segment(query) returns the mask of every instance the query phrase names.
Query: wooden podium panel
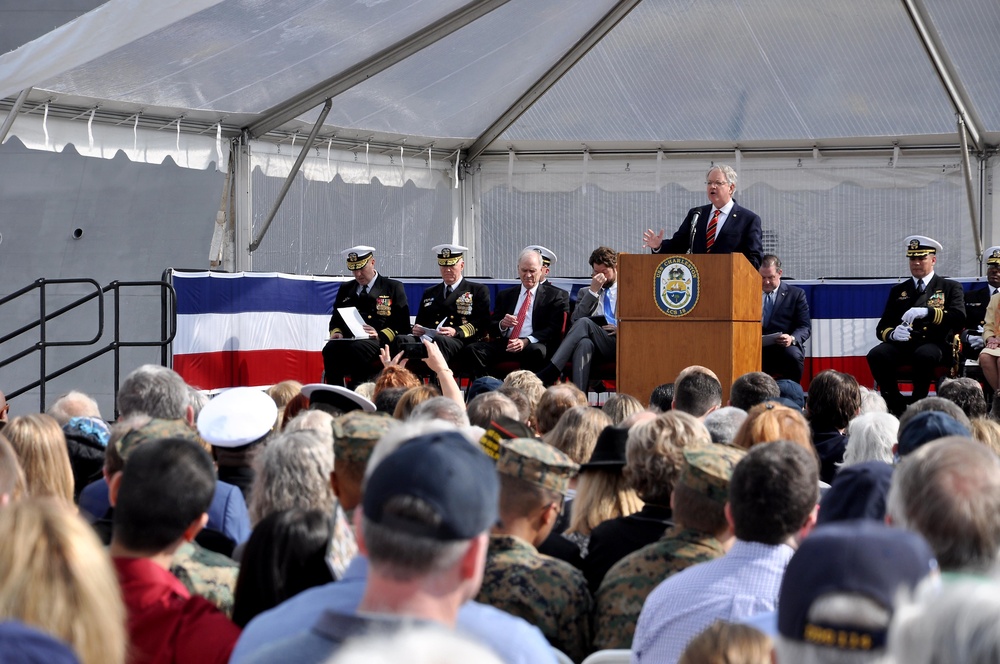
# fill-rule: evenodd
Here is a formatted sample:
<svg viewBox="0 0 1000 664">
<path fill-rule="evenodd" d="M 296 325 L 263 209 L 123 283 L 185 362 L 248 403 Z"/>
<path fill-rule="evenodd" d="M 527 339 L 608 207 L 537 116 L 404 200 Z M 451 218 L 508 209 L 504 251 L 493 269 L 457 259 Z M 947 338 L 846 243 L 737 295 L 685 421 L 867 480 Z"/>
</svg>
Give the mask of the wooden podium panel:
<svg viewBox="0 0 1000 664">
<path fill-rule="evenodd" d="M 697 302 L 686 315 L 678 316 L 665 314 L 656 303 L 656 272 L 660 264 L 678 256 L 651 254 L 620 254 L 618 267 L 619 289 L 617 351 L 617 390 L 646 402 L 655 386 L 673 381 L 681 370 L 690 365 L 703 365 L 715 371 L 723 385 L 723 403 L 727 403 L 730 387 L 734 379 L 747 372 L 760 370 L 761 352 L 761 280 L 759 274 L 742 254 L 679 256 L 694 264 L 699 273 Z"/>
</svg>

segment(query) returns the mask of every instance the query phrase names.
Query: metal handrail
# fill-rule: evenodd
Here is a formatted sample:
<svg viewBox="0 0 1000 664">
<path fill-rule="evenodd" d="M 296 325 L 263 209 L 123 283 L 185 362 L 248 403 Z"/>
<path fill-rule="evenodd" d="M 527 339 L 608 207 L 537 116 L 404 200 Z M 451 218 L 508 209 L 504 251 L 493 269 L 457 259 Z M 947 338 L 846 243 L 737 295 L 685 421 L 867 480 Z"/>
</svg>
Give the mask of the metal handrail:
<svg viewBox="0 0 1000 664">
<path fill-rule="evenodd" d="M 0 345 L 37 328 L 40 332 L 38 341 L 26 349 L 0 361 L 0 369 L 35 352 L 39 353 L 39 378 L 8 393 L 5 398 L 11 399 L 39 387 L 39 411 L 45 411 L 46 384 L 51 381 L 110 352 L 114 352 L 114 395 L 118 392 L 120 385 L 120 349 L 135 347 L 161 347 L 161 364 L 167 365 L 168 347 L 176 336 L 176 318 L 170 314 L 176 311 L 176 292 L 171 284 L 166 281 L 113 281 L 103 288 L 94 279 L 41 279 L 0 299 L 0 306 L 34 291 L 39 290 L 39 318 L 0 338 Z M 161 312 L 160 339 L 155 341 L 121 341 L 121 289 L 156 287 L 160 290 Z M 98 302 L 98 331 L 91 339 L 68 341 L 51 341 L 46 338 L 46 324 L 64 314 L 94 299 Z M 78 359 L 51 372 L 47 372 L 47 349 L 51 347 L 92 346 L 98 343 L 104 334 L 105 309 L 104 294 L 113 291 L 114 320 L 113 341 Z M 52 312 L 48 312 L 46 306 L 46 287 L 58 284 L 91 284 L 95 290 Z"/>
</svg>

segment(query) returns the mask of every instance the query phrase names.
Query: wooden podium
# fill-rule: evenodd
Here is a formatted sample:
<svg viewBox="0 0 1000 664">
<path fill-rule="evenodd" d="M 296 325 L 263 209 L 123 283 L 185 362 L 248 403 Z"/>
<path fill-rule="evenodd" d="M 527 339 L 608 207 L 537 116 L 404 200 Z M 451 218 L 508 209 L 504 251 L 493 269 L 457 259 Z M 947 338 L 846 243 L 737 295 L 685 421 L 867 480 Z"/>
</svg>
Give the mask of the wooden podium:
<svg viewBox="0 0 1000 664">
<path fill-rule="evenodd" d="M 722 404 L 727 404 L 730 387 L 734 379 L 745 373 L 761 370 L 761 340 L 762 288 L 759 274 L 742 254 L 685 254 L 624 254 L 619 255 L 618 272 L 619 285 L 617 351 L 617 392 L 633 395 L 645 404 L 655 386 L 674 381 L 680 371 L 690 365 L 703 365 L 716 372 L 723 386 Z M 678 263 L 693 265 L 697 272 L 696 293 L 682 293 L 684 279 L 671 280 L 660 267 Z M 676 301 L 695 304 L 684 314 L 669 307 L 677 305 Z M 658 302 L 658 294 L 660 302 L 668 303 L 667 314 Z"/>
</svg>

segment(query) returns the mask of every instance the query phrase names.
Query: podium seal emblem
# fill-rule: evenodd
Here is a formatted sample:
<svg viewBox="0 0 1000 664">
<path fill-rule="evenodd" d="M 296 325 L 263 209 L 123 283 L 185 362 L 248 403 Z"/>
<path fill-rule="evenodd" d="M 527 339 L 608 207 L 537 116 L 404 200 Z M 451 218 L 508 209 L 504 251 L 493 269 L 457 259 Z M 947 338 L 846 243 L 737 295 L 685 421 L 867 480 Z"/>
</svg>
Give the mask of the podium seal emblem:
<svg viewBox="0 0 1000 664">
<path fill-rule="evenodd" d="M 679 256 L 673 256 L 661 262 L 654 273 L 654 298 L 659 309 L 665 314 L 672 317 L 680 317 L 690 313 L 697 304 L 700 294 L 698 269 L 691 261 Z"/>
</svg>

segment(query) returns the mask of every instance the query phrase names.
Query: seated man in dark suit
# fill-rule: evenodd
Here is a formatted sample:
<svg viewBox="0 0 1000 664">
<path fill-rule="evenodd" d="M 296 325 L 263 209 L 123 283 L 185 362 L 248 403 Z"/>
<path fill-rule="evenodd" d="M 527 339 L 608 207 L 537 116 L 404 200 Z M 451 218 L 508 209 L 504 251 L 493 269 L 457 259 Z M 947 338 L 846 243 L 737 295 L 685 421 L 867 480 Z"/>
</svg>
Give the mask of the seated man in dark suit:
<svg viewBox="0 0 1000 664">
<path fill-rule="evenodd" d="M 465 371 L 474 375 L 486 375 L 498 362 L 515 361 L 525 370 L 539 370 L 555 350 L 561 338 L 570 294 L 558 287 L 541 287 L 542 262 L 540 254 L 533 249 L 524 249 L 519 256 L 518 269 L 521 285 L 500 291 L 497 296 L 491 323 L 491 341 L 472 344 L 461 353 L 458 363 Z"/>
<path fill-rule="evenodd" d="M 413 343 L 418 337 L 431 334 L 446 361 L 450 362 L 466 345 L 478 340 L 485 334 L 490 321 L 490 294 L 485 285 L 470 282 L 463 277 L 465 263 L 464 256 L 468 248 L 460 245 L 442 244 L 434 247 L 443 283 L 436 284 L 424 290 L 411 334 L 398 337 L 397 344 Z"/>
<path fill-rule="evenodd" d="M 559 378 L 566 362 L 572 360 L 572 380 L 585 394 L 588 390 L 590 372 L 594 357 L 614 359 L 616 355 L 617 311 L 618 286 L 617 281 L 617 268 L 618 252 L 603 246 L 593 250 L 589 260 L 593 275 L 589 289 L 581 289 L 578 294 L 578 301 L 572 316 L 572 326 L 553 357 L 538 374 L 545 384 L 550 385 Z"/>
<path fill-rule="evenodd" d="M 803 290 L 780 281 L 782 272 L 779 257 L 772 255 L 764 255 L 760 269 L 764 296 L 762 322 L 762 371 L 772 376 L 800 382 L 804 364 L 803 343 L 810 337 L 811 321 L 808 303 Z"/>
<path fill-rule="evenodd" d="M 345 378 L 349 378 L 352 386 L 364 382 L 377 372 L 375 362 L 383 345 L 391 344 L 395 337 L 410 330 L 409 307 L 402 282 L 383 277 L 375 269 L 375 248 L 367 246 L 356 246 L 341 252 L 347 261 L 347 266 L 354 276 L 354 280 L 342 283 L 336 297 L 329 326 L 330 338 L 323 350 L 325 383 L 344 385 Z M 355 306 L 363 321 L 366 337 L 354 338 L 338 310 Z"/>
<path fill-rule="evenodd" d="M 867 360 L 873 376 L 891 412 L 898 416 L 906 409 L 907 402 L 899 391 L 897 380 L 899 366 L 910 365 L 913 370 L 912 402 L 926 397 L 938 366 L 949 363 L 952 359 L 951 338 L 965 325 L 964 291 L 958 282 L 935 275 L 936 255 L 942 248 L 939 242 L 927 237 L 913 235 L 905 239 L 911 277 L 892 288 L 876 331 L 880 343 L 868 353 Z"/>
<path fill-rule="evenodd" d="M 650 229 L 643 233 L 643 243 L 655 253 L 685 253 L 706 254 L 743 253 L 756 270 L 760 268 L 762 255 L 762 239 L 761 220 L 759 215 L 738 205 L 732 198 L 736 188 L 737 175 L 729 165 L 717 165 L 708 172 L 706 179 L 707 194 L 712 204 L 691 209 L 678 230 L 669 240 L 664 240 L 664 230 L 656 234 Z M 692 236 L 692 224 L 695 230 Z"/>
</svg>

